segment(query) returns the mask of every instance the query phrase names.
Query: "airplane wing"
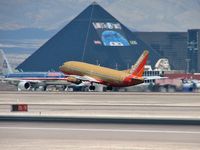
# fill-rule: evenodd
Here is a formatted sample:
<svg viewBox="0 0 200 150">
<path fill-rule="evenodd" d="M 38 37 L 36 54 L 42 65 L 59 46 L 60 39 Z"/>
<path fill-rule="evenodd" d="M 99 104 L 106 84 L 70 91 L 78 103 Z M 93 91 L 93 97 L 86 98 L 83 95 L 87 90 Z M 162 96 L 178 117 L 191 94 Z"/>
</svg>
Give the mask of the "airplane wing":
<svg viewBox="0 0 200 150">
<path fill-rule="evenodd" d="M 71 77 L 81 81 L 84 82 L 96 83 L 101 84 L 101 81 L 98 80 L 92 77 L 88 76 L 83 76 L 73 75 L 69 75 L 68 78 L 70 78 Z M 71 81 L 69 80 L 68 80 L 69 82 Z"/>
</svg>

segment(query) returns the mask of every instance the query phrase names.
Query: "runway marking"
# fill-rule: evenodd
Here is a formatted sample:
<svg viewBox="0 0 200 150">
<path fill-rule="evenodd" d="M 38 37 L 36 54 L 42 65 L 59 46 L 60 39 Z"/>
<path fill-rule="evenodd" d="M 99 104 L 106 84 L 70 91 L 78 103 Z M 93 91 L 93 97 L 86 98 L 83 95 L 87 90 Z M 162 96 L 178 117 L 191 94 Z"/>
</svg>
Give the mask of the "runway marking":
<svg viewBox="0 0 200 150">
<path fill-rule="evenodd" d="M 80 131 L 97 132 L 129 132 L 146 133 L 160 133 L 177 134 L 200 134 L 200 133 L 198 130 L 197 132 L 193 131 L 180 131 L 170 130 L 172 131 L 168 130 L 169 131 L 161 130 L 140 130 L 124 129 L 100 129 L 96 128 L 98 129 L 81 128 L 45 128 L 37 127 L 39 128 L 35 127 L 0 127 L 0 129 L 4 129 L 19 130 L 43 130 L 50 131 L 48 130 L 64 131 Z"/>
</svg>

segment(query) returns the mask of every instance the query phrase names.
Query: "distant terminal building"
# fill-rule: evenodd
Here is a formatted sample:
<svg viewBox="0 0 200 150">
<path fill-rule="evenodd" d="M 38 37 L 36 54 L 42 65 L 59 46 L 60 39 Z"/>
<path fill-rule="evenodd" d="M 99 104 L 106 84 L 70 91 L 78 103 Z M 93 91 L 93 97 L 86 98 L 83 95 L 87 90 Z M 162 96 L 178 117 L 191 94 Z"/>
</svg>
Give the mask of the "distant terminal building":
<svg viewBox="0 0 200 150">
<path fill-rule="evenodd" d="M 167 58 L 169 61 L 172 70 L 186 70 L 187 48 L 187 32 L 137 32 L 138 37 L 140 38 L 150 46 L 150 47 L 159 52 L 161 58 Z"/>
<path fill-rule="evenodd" d="M 186 32 L 136 32 L 137 36 L 145 42 L 152 48 L 158 52 L 162 58 L 167 58 L 169 61 L 170 65 L 172 68 L 172 70 L 181 70 L 186 73 L 192 72 L 190 73 L 199 72 L 200 72 L 200 29 L 191 29 Z"/>
</svg>

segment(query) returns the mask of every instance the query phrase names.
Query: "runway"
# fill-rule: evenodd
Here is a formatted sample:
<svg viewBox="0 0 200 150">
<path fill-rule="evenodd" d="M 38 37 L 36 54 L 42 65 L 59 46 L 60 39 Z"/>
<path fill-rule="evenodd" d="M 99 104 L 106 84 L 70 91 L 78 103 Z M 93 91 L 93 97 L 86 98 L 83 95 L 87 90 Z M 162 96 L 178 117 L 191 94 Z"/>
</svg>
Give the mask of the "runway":
<svg viewBox="0 0 200 150">
<path fill-rule="evenodd" d="M 200 126 L 159 126 L 141 125 L 109 124 L 84 124 L 50 123 L 44 123 L 8 122 L 0 122 L 0 131 L 1 135 L 0 140 L 1 149 L 8 150 L 13 149 L 17 150 L 26 149 L 33 150 L 50 149 L 54 150 L 79 149 L 86 149 L 88 150 L 93 149 L 106 150 L 110 149 L 115 150 L 125 149 L 150 150 L 160 149 L 164 150 L 179 149 L 183 150 L 186 149 L 195 150 L 199 149 L 200 145 Z"/>
<path fill-rule="evenodd" d="M 94 92 L 76 93 L 78 92 L 29 92 L 0 92 L 0 115 L 15 115 L 38 116 L 71 116 L 100 117 L 115 117 L 138 118 L 142 117 L 145 118 L 189 118 L 200 119 L 200 94 L 196 93 L 149 93 L 109 92 L 98 93 Z M 28 104 L 28 112 L 11 112 L 10 109 L 12 104 Z"/>
<path fill-rule="evenodd" d="M 127 124 L 118 122 L 117 124 L 100 122 L 92 123 L 84 122 L 84 119 L 78 123 L 68 122 L 58 122 L 54 121 L 48 122 L 36 122 L 0 121 L 0 141 L 1 149 L 8 150 L 12 149 L 19 150 L 23 149 L 36 150 L 46 149 L 51 150 L 64 150 L 68 149 L 73 150 L 91 150 L 95 149 L 104 150 L 128 150 L 132 149 L 137 150 L 170 150 L 174 149 L 187 150 L 198 150 L 200 146 L 200 126 L 182 125 L 150 124 L 136 124 L 132 123 Z M 114 92 L 94 93 L 96 92 L 84 93 L 70 92 L 72 93 L 60 92 L 0 92 L 0 116 L 4 116 L 51 117 L 91 117 L 96 118 L 100 117 L 109 118 L 127 118 L 131 119 L 136 118 L 145 118 L 152 119 L 159 118 L 164 119 L 168 118 L 177 119 L 200 119 L 200 94 L 196 93 L 130 93 L 126 92 L 122 93 Z M 12 112 L 10 109 L 12 104 L 28 104 L 28 112 Z"/>
</svg>

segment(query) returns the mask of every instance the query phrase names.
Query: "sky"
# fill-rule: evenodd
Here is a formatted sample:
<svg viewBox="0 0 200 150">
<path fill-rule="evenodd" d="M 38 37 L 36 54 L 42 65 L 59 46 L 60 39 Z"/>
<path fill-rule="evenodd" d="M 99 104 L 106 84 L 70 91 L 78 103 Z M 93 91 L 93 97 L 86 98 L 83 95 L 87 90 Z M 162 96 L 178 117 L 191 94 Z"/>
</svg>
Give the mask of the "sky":
<svg viewBox="0 0 200 150">
<path fill-rule="evenodd" d="M 96 2 L 98 3 L 123 23 L 129 27 L 135 29 L 139 31 L 185 31 L 190 28 L 200 28 L 200 0 L 97 0 Z M 14 30 L 24 28 L 38 28 L 46 30 L 51 30 L 61 28 L 69 22 L 89 5 L 94 1 L 92 0 L 0 0 L 0 29 L 5 30 Z"/>
<path fill-rule="evenodd" d="M 0 0 L 0 48 L 5 50 L 5 52 L 10 54 L 14 57 L 13 53 L 21 53 L 29 55 L 41 46 L 57 32 L 93 2 L 93 0 Z M 200 28 L 200 0 L 97 0 L 95 1 L 127 27 L 135 31 L 176 31 L 185 32 L 189 29 L 196 28 Z"/>
</svg>

